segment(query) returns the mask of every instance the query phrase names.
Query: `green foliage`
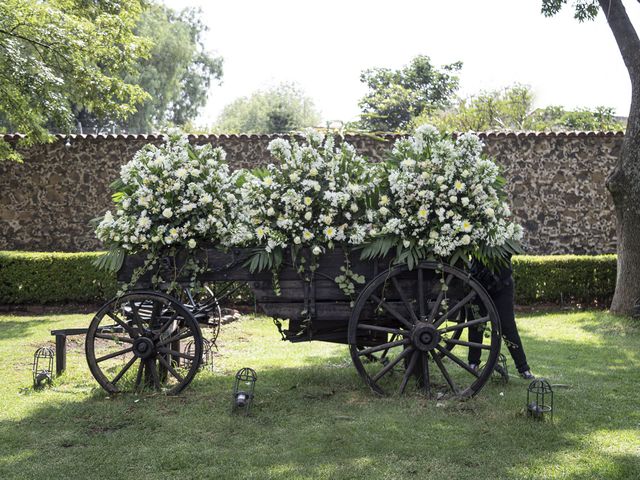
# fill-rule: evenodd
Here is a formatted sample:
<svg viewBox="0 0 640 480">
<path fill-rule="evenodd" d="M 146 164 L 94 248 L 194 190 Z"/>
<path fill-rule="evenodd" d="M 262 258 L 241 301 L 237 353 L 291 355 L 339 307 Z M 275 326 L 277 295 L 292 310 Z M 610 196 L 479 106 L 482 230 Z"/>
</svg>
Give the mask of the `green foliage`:
<svg viewBox="0 0 640 480">
<path fill-rule="evenodd" d="M 573 2 L 573 7 L 575 8 L 574 17 L 581 22 L 587 20 L 591 20 L 597 16 L 599 9 L 599 2 L 596 0 L 576 0 Z M 557 14 L 568 1 L 569 0 L 542 0 L 542 5 L 541 10 L 544 16 L 548 17 Z"/>
<path fill-rule="evenodd" d="M 115 273 L 98 270 L 93 263 L 101 254 L 100 252 L 78 253 L 6 252 L 0 252 L 0 304 L 43 304 L 69 302 L 103 302 L 115 295 L 116 289 Z"/>
<path fill-rule="evenodd" d="M 624 129 L 624 124 L 615 119 L 613 108 L 601 106 L 592 109 L 584 108 L 573 110 L 567 110 L 561 106 L 551 106 L 533 110 L 533 94 L 529 86 L 516 84 L 503 89 L 483 92 L 463 99 L 458 99 L 456 104 L 448 109 L 435 112 L 427 112 L 414 120 L 414 125 L 418 126 L 425 123 L 430 123 L 445 131 L 469 131 L 510 130 L 556 131 L 572 130 L 617 131 Z"/>
<path fill-rule="evenodd" d="M 459 81 L 456 73 L 462 68 L 462 62 L 457 62 L 438 68 L 432 64 L 429 56 L 421 55 L 416 57 L 406 66 L 398 70 L 383 68 L 366 69 L 361 75 L 361 82 L 365 83 L 370 91 L 360 100 L 359 105 L 362 110 L 360 128 L 372 131 L 393 131 L 404 130 L 409 127 L 412 119 L 423 114 L 442 109 L 448 106 L 454 93 L 458 88 Z"/>
<path fill-rule="evenodd" d="M 590 305 L 597 304 L 601 305 L 608 304 L 613 295 L 616 282 L 616 256 L 612 254 L 595 256 L 577 255 L 543 256 L 515 256 L 513 259 L 514 277 L 516 285 L 516 303 L 522 305 L 542 302 L 549 303 L 573 302 Z"/>
<path fill-rule="evenodd" d="M 257 91 L 250 96 L 239 98 L 225 107 L 219 117 L 215 130 L 221 133 L 284 133 L 315 126 L 320 122 L 320 116 L 315 107 L 313 100 L 306 96 L 300 88 L 290 83 L 283 83 L 270 89 Z"/>
<path fill-rule="evenodd" d="M 50 120 L 61 126 L 70 126 L 73 118 L 72 105 L 80 106 L 98 117 L 110 115 L 116 118 L 125 118 L 135 111 L 135 106 L 149 97 L 140 86 L 123 80 L 127 74 L 133 72 L 137 60 L 148 54 L 149 41 L 135 35 L 134 28 L 142 10 L 142 2 L 138 0 L 83 2 L 64 0 L 27 1 L 23 0 L 3 0 L 0 4 L 0 114 L 4 120 L 5 128 L 26 134 L 25 144 L 51 140 L 45 125 Z M 0 139 L 0 158 L 20 159 L 9 144 Z"/>
<path fill-rule="evenodd" d="M 203 34 L 209 29 L 200 21 L 201 11 L 193 8 L 186 8 L 179 13 L 161 4 L 150 3 L 144 11 L 135 29 L 135 33 L 149 40 L 152 45 L 149 57 L 140 60 L 136 63 L 134 72 L 128 74 L 124 77 L 127 82 L 138 85 L 150 95 L 145 102 L 140 105 L 135 113 L 125 120 L 112 117 L 100 118 L 84 110 L 77 112 L 76 119 L 82 123 L 84 129 L 99 131 L 114 125 L 131 133 L 144 133 L 157 130 L 168 126 L 182 126 L 195 119 L 200 108 L 204 106 L 208 99 L 208 91 L 212 80 L 220 80 L 222 76 L 222 59 L 207 52 L 203 43 Z"/>
</svg>

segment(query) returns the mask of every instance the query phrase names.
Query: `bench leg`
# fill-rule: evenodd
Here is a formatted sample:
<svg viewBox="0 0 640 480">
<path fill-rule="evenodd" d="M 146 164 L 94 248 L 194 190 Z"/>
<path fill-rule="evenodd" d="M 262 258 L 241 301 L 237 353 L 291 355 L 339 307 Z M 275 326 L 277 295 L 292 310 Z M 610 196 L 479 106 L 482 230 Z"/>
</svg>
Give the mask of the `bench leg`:
<svg viewBox="0 0 640 480">
<path fill-rule="evenodd" d="M 61 375 L 66 368 L 66 335 L 56 335 L 56 349 L 55 353 L 56 361 L 56 376 Z"/>
</svg>

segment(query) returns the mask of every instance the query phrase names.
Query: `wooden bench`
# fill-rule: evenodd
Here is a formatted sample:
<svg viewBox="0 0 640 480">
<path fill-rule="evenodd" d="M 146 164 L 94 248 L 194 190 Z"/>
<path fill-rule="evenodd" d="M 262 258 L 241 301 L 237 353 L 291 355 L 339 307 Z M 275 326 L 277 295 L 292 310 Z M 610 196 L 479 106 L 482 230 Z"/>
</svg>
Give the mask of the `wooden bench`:
<svg viewBox="0 0 640 480">
<path fill-rule="evenodd" d="M 87 328 L 70 328 L 66 329 L 51 330 L 51 335 L 55 336 L 55 352 L 56 376 L 60 375 L 66 368 L 66 340 L 68 336 L 85 335 L 87 334 L 88 330 Z M 120 327 L 109 326 L 108 331 L 112 333 L 122 333 L 124 330 Z M 103 329 L 107 331 L 107 328 Z"/>
</svg>

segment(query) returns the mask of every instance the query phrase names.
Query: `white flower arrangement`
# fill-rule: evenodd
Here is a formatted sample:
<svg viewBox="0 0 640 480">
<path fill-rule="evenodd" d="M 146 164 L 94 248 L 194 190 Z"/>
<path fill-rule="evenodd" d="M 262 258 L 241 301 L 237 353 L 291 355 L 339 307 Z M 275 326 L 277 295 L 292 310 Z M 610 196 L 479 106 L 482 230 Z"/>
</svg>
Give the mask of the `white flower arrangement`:
<svg viewBox="0 0 640 480">
<path fill-rule="evenodd" d="M 396 141 L 387 169 L 386 184 L 383 188 L 387 193 L 379 198 L 372 242 L 363 249 L 363 259 L 386 255 L 394 247 L 396 262 L 408 264 L 410 268 L 423 259 L 455 259 L 461 256 L 478 258 L 488 265 L 519 251 L 518 242 L 522 235 L 522 228 L 508 219 L 510 212 L 503 190 L 504 181 L 496 164 L 482 156 L 482 143 L 475 134 L 463 134 L 454 141 L 429 125 L 422 125 L 412 137 Z"/>
<path fill-rule="evenodd" d="M 332 137 L 310 130 L 305 132 L 305 142 L 301 143 L 278 138 L 270 142 L 269 150 L 278 164 L 269 164 L 265 170 L 246 175 L 241 194 L 253 233 L 249 244 L 258 247 L 258 253 L 250 264 L 251 269 L 276 268 L 282 260 L 282 252 L 289 247 L 294 253 L 305 247 L 316 257 L 337 244 L 352 246 L 364 244 L 372 222 L 366 215 L 381 178 L 377 173 L 381 167 L 367 163 L 346 141 L 336 146 Z"/>
<path fill-rule="evenodd" d="M 121 168 L 120 177 L 112 186 L 117 192 L 112 196 L 116 206 L 115 212 L 108 211 L 97 226 L 95 235 L 108 247 L 133 252 L 157 252 L 166 247 L 185 247 L 193 249 L 202 244 L 214 244 L 228 246 L 244 242 L 248 236 L 248 232 L 242 230 L 243 220 L 243 210 L 236 194 L 238 181 L 241 173 L 232 173 L 225 161 L 225 152 L 220 148 L 214 148 L 210 145 L 191 146 L 186 137 L 173 135 L 161 146 L 148 145 L 137 152 L 133 159 Z"/>
<path fill-rule="evenodd" d="M 147 258 L 152 261 L 168 249 L 193 251 L 204 245 L 253 247 L 255 251 L 248 264 L 251 271 L 270 269 L 277 273 L 286 249 L 291 252 L 294 264 L 303 264 L 303 255 L 296 259 L 302 248 L 311 253 L 311 271 L 319 256 L 339 245 L 347 251 L 360 247 L 363 260 L 392 255 L 397 263 L 407 263 L 410 268 L 425 259 L 454 261 L 471 257 L 491 266 L 519 250 L 518 242 L 522 235 L 522 228 L 509 220 L 510 212 L 503 190 L 504 182 L 495 163 L 482 156 L 482 144 L 476 135 L 465 134 L 453 140 L 429 126 L 422 126 L 410 137 L 395 142 L 389 163 L 370 164 L 346 141 L 336 145 L 334 138 L 312 130 L 305 132 L 304 143 L 275 138 L 268 147 L 276 162 L 263 170 L 231 172 L 225 161 L 224 150 L 209 145 L 192 147 L 186 138 L 173 136 L 162 146 L 145 146 L 120 171 L 121 179 L 114 184 L 115 213 L 107 212 L 96 229 L 97 237 L 113 250 L 148 254 Z M 354 284 L 365 280 L 352 272 L 347 261 L 336 281 L 349 295 L 355 294 Z"/>
</svg>

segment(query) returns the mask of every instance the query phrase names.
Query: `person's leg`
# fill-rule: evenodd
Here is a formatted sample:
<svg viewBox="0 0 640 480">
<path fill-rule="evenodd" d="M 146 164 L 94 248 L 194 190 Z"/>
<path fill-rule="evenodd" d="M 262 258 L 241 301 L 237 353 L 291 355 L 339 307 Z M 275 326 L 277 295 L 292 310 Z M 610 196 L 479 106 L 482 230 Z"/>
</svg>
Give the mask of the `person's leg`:
<svg viewBox="0 0 640 480">
<path fill-rule="evenodd" d="M 518 331 L 515 320 L 514 303 L 514 280 L 510 277 L 502 281 L 503 285 L 501 289 L 495 292 L 492 296 L 495 305 L 500 319 L 503 339 L 515 363 L 517 371 L 520 373 L 530 370 Z"/>
</svg>

